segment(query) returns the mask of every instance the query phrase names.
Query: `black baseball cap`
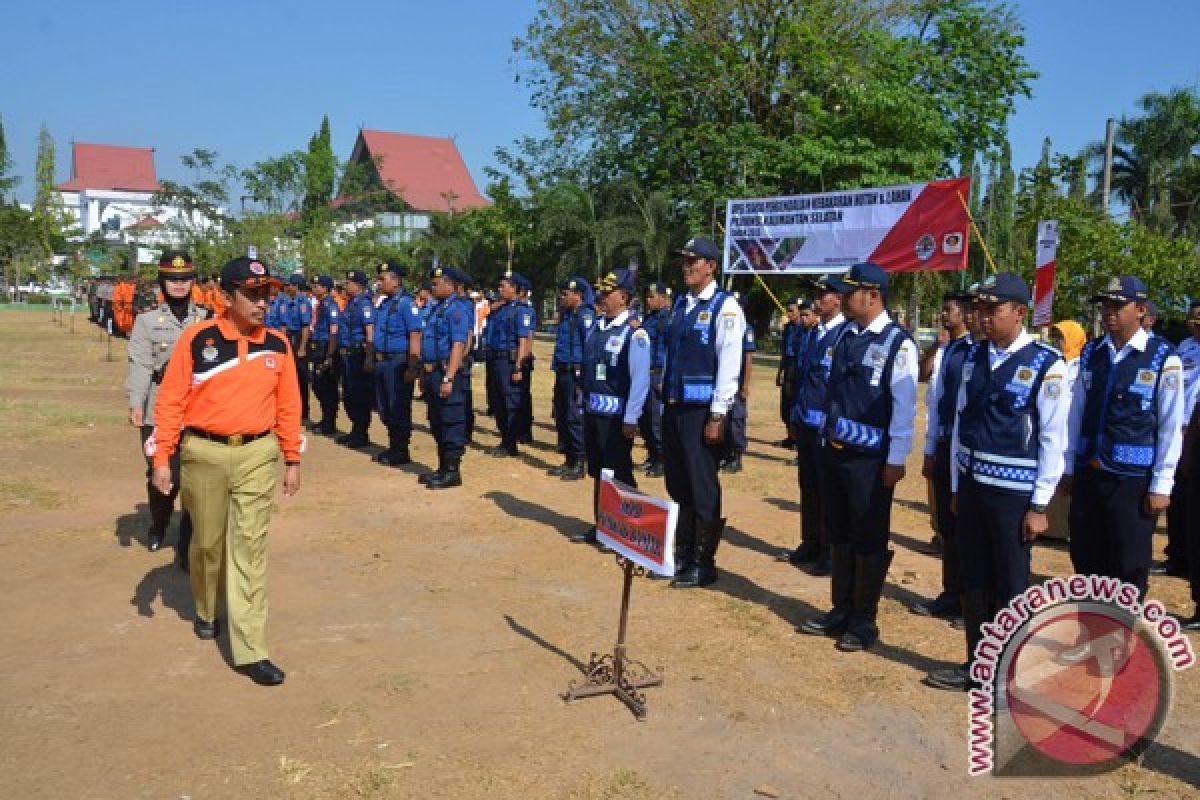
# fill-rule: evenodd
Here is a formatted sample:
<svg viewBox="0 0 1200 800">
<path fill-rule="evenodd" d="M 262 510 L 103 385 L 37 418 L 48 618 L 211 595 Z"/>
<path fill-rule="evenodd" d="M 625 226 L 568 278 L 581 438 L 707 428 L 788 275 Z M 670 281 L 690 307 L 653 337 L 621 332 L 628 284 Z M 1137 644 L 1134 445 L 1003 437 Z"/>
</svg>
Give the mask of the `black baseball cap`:
<svg viewBox="0 0 1200 800">
<path fill-rule="evenodd" d="M 346 273 L 346 280 L 355 282 L 356 283 L 363 287 L 368 286 L 368 279 L 365 273 L 360 270 L 351 270 Z"/>
<path fill-rule="evenodd" d="M 660 281 L 651 282 L 647 287 L 647 291 L 653 291 L 658 294 L 670 297 L 673 295 L 673 290 L 667 283 Z"/>
<path fill-rule="evenodd" d="M 246 287 L 251 288 L 266 285 L 281 287 L 282 283 L 278 277 L 272 274 L 267 264 L 255 258 L 245 257 L 239 257 L 230 261 L 222 268 L 220 276 L 220 286 L 227 291 L 240 287 Z"/>
<path fill-rule="evenodd" d="M 387 260 L 379 266 L 378 271 L 380 275 L 386 272 L 391 272 L 399 278 L 404 278 L 407 274 L 407 268 L 397 260 Z"/>
<path fill-rule="evenodd" d="M 316 278 L 315 283 L 327 289 L 332 289 L 334 285 L 332 277 L 328 275 L 321 275 Z"/>
</svg>

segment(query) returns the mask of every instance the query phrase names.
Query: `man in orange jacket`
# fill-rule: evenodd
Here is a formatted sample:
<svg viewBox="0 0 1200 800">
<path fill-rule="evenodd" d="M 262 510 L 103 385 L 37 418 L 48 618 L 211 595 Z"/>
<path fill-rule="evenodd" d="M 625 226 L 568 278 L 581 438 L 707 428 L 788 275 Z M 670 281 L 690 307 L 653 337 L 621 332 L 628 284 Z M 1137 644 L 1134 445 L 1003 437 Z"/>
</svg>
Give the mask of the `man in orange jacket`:
<svg viewBox="0 0 1200 800">
<path fill-rule="evenodd" d="M 244 257 L 233 260 L 222 269 L 220 283 L 229 305 L 225 314 L 215 320 L 185 329 L 167 366 L 156 405 L 157 435 L 152 481 L 159 492 L 170 493 L 172 478 L 169 462 L 177 448 L 181 452 L 181 500 L 193 519 L 194 531 L 190 552 L 192 593 L 196 609 L 195 634 L 203 640 L 217 637 L 217 591 L 223 581 L 233 663 L 260 685 L 279 685 L 285 674 L 268 659 L 265 638 L 266 615 L 266 538 L 280 452 L 285 460 L 283 495 L 293 496 L 300 487 L 299 462 L 304 443 L 300 424 L 301 404 L 295 363 L 286 337 L 263 326 L 270 289 L 281 284 L 259 260 Z"/>
</svg>

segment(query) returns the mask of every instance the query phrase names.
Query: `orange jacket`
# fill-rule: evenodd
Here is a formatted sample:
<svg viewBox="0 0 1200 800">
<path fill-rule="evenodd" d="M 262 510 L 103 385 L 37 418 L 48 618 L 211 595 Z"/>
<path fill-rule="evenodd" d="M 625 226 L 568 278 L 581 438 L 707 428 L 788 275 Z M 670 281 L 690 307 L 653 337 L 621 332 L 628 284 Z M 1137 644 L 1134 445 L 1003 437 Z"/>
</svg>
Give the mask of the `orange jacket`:
<svg viewBox="0 0 1200 800">
<path fill-rule="evenodd" d="M 274 430 L 287 463 L 299 463 L 303 439 L 301 432 L 301 401 L 295 363 L 287 338 L 262 326 L 247 337 L 225 316 L 186 328 L 179 338 L 163 376 L 154 411 L 157 448 L 154 455 L 154 466 L 166 466 L 178 447 L 182 430 L 191 427 L 217 435 L 254 434 Z"/>
</svg>

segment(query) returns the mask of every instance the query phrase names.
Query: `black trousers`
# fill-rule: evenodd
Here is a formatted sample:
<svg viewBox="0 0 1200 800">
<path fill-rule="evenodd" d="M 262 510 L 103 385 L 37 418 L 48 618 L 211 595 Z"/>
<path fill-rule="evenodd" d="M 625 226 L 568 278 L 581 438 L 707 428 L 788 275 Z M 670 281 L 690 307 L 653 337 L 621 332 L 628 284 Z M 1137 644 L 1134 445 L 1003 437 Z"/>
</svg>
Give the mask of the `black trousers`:
<svg viewBox="0 0 1200 800">
<path fill-rule="evenodd" d="M 1189 546 L 1189 530 L 1193 525 L 1192 519 L 1198 512 L 1195 507 L 1196 503 L 1190 500 L 1200 489 L 1200 484 L 1193 475 L 1183 476 L 1185 471 L 1182 459 L 1189 454 L 1183 453 L 1177 470 L 1170 505 L 1167 512 L 1167 535 L 1166 556 L 1169 561 L 1189 572 L 1193 562 Z"/>
<path fill-rule="evenodd" d="M 744 453 L 748 447 L 747 426 L 748 410 L 746 401 L 742 399 L 739 392 L 735 397 L 734 401 L 729 411 L 725 437 L 726 449 L 726 454 L 731 457 L 738 453 Z"/>
<path fill-rule="evenodd" d="M 520 391 L 519 401 L 516 419 L 516 435 L 519 440 L 533 440 L 532 428 L 534 418 L 532 396 L 532 377 L 534 369 L 532 361 L 528 361 L 521 369 L 523 380 L 518 384 Z"/>
<path fill-rule="evenodd" d="M 652 371 L 650 375 L 650 384 L 642 414 L 639 420 L 639 427 L 642 438 L 649 455 L 653 458 L 661 458 L 662 450 L 662 415 L 664 400 L 662 391 L 663 383 L 662 370 Z"/>
<path fill-rule="evenodd" d="M 321 421 L 332 425 L 336 422 L 338 402 L 338 386 L 340 370 L 340 358 L 333 352 L 334 357 L 328 368 L 324 368 L 325 361 L 330 354 L 331 343 L 327 341 L 311 342 L 313 350 L 311 387 L 321 410 Z"/>
<path fill-rule="evenodd" d="M 999 491 L 973 480 L 970 476 L 961 475 L 959 485 L 955 534 L 961 555 L 963 591 L 979 591 L 987 594 L 995 608 L 1002 607 L 1028 587 L 1032 544 L 1024 541 L 1023 522 L 1030 503 L 1030 496 Z"/>
<path fill-rule="evenodd" d="M 514 367 L 506 355 L 493 358 L 489 361 L 494 396 L 493 401 L 493 408 L 502 446 L 514 448 L 519 437 L 518 429 L 522 390 L 521 384 L 512 380 Z"/>
<path fill-rule="evenodd" d="M 1075 473 L 1068 519 L 1070 532 L 1070 555 L 1076 573 L 1114 577 L 1138 587 L 1142 594 L 1146 592 L 1152 556 L 1152 537 L 1158 518 L 1144 514 L 1144 498 L 1151 478 L 1119 475 L 1088 466 Z"/>
<path fill-rule="evenodd" d="M 721 488 L 716 470 L 723 445 L 709 446 L 704 440 L 703 431 L 709 415 L 709 405 L 694 405 L 678 403 L 667 403 L 663 415 L 663 456 L 666 488 L 672 500 L 683 506 L 692 508 L 699 522 L 721 519 Z"/>
<path fill-rule="evenodd" d="M 781 420 L 784 424 L 786 429 L 790 432 L 792 431 L 792 424 L 791 413 L 794 396 L 794 382 L 795 378 L 794 369 L 785 369 L 783 373 L 783 380 L 780 390 L 779 412 Z"/>
<path fill-rule="evenodd" d="M 374 374 L 363 371 L 365 352 L 360 349 L 351 349 L 342 355 L 343 376 L 343 404 L 346 412 L 351 421 L 353 432 L 366 435 L 370 425 L 370 418 L 374 400 Z"/>
<path fill-rule="evenodd" d="M 937 524 L 936 528 L 943 544 L 942 571 L 942 582 L 943 592 L 956 598 L 963 592 L 961 547 L 957 531 L 956 515 L 952 510 L 951 469 L 955 468 L 951 451 L 951 441 L 948 439 L 937 444 L 934 460 L 934 469 L 932 481 Z"/>
<path fill-rule="evenodd" d="M 890 518 L 894 489 L 884 488 L 881 479 L 885 458 L 881 455 L 860 454 L 847 448 L 839 449 L 827 443 L 822 449 L 822 464 L 823 474 L 820 482 L 825 529 L 831 545 L 849 545 L 856 555 L 867 556 L 887 551 L 890 528 Z"/>
<path fill-rule="evenodd" d="M 624 419 L 620 416 L 603 416 L 595 414 L 584 414 L 583 426 L 588 474 L 598 481 L 602 470 L 606 468 L 613 470 L 615 480 L 636 488 L 636 481 L 634 477 L 632 455 L 633 440 L 625 437 L 622 431 Z"/>
<path fill-rule="evenodd" d="M 171 470 L 172 492 L 164 495 L 155 488 L 150 479 L 153 471 L 153 458 L 146 455 L 147 498 L 152 520 L 152 528 L 161 534 L 168 525 L 174 509 L 175 500 L 179 493 L 181 482 L 181 467 L 180 450 L 178 447 L 168 462 Z M 186 551 L 190 544 L 192 533 L 192 526 L 189 512 L 185 509 L 181 509 L 180 531 L 177 546 L 181 551 Z M 142 425 L 139 431 L 144 454 L 145 443 L 156 428 L 151 425 Z"/>
<path fill-rule="evenodd" d="M 822 448 L 817 430 L 798 422 L 795 426 L 797 436 L 796 443 L 798 464 L 797 468 L 801 507 L 801 543 L 828 545 L 827 535 L 824 530 L 824 520 L 822 508 L 821 476 Z"/>
<path fill-rule="evenodd" d="M 299 353 L 302 331 L 289 329 L 286 334 L 293 351 L 302 404 L 302 421 L 310 418 L 309 378 L 308 355 L 302 356 Z"/>
<path fill-rule="evenodd" d="M 1191 461 L 1191 475 L 1187 478 L 1190 488 L 1185 497 L 1187 526 L 1185 533 L 1191 593 L 1191 599 L 1200 606 L 1200 446 L 1191 446 L 1191 453 L 1184 451 L 1183 456 Z"/>
<path fill-rule="evenodd" d="M 572 457 L 581 457 L 585 454 L 584 431 L 584 415 L 582 410 L 581 381 L 577 375 L 574 367 L 567 366 L 557 368 L 553 393 L 553 414 L 557 435 L 557 448 L 559 452 Z"/>
</svg>

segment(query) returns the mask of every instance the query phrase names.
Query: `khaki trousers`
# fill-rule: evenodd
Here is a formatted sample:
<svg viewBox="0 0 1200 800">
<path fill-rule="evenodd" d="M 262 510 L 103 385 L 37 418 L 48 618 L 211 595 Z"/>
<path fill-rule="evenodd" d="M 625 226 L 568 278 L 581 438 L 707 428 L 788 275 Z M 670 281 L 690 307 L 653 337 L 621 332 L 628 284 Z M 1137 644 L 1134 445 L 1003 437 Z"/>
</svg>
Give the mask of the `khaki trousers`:
<svg viewBox="0 0 1200 800">
<path fill-rule="evenodd" d="M 236 665 L 250 664 L 268 658 L 265 633 L 268 606 L 266 593 L 267 531 L 272 507 L 279 447 L 275 436 L 269 435 L 240 446 L 231 446 L 185 434 L 181 450 L 181 493 L 183 506 L 191 515 L 194 531 L 189 553 L 190 579 L 197 617 L 208 622 L 216 619 L 222 583 L 232 654 Z"/>
</svg>

